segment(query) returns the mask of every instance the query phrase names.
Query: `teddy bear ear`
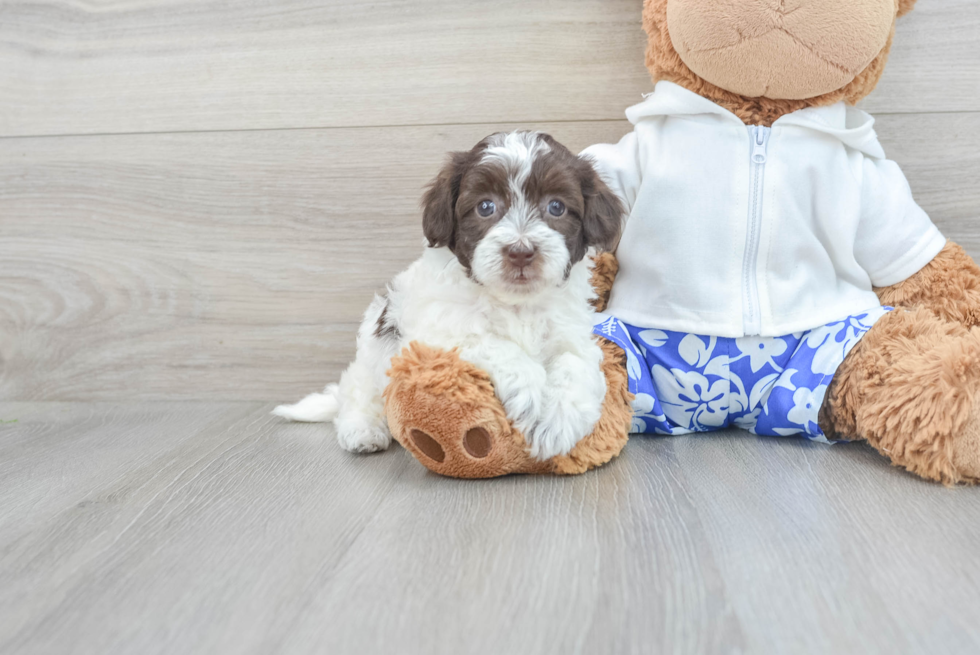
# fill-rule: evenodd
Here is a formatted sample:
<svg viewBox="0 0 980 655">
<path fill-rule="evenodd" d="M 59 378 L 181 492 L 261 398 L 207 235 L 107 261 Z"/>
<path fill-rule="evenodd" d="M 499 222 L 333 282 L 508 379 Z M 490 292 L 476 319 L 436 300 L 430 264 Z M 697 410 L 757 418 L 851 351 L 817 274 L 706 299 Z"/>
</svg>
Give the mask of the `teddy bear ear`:
<svg viewBox="0 0 980 655">
<path fill-rule="evenodd" d="M 901 17 L 913 10 L 917 0 L 899 0 L 898 16 Z"/>
</svg>

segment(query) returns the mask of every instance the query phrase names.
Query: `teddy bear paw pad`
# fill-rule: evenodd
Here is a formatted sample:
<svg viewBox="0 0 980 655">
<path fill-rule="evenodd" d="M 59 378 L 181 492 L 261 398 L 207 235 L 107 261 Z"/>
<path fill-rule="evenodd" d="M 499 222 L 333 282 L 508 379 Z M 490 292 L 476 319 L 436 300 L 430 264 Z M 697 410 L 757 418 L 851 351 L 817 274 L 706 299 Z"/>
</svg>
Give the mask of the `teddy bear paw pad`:
<svg viewBox="0 0 980 655">
<path fill-rule="evenodd" d="M 422 454 L 438 463 L 444 462 L 445 458 L 445 452 L 441 445 L 432 437 L 426 433 L 418 429 L 414 429 L 410 432 L 412 441 Z"/>
<path fill-rule="evenodd" d="M 476 427 L 467 431 L 463 439 L 463 446 L 465 451 L 471 456 L 478 459 L 482 459 L 486 457 L 490 454 L 492 447 L 492 440 L 488 431 L 481 427 Z"/>
</svg>

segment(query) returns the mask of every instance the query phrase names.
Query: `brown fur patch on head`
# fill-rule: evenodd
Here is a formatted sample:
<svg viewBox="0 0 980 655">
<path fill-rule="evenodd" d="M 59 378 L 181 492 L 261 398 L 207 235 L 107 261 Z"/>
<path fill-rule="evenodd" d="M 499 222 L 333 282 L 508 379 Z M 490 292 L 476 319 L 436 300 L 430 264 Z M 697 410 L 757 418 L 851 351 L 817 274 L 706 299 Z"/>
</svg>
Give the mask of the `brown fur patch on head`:
<svg viewBox="0 0 980 655">
<path fill-rule="evenodd" d="M 423 216 L 423 232 L 430 247 L 448 247 L 454 249 L 457 237 L 455 216 L 456 206 L 459 196 L 462 179 L 474 162 L 478 161 L 486 145 L 486 138 L 469 151 L 449 153 L 447 162 L 428 186 L 422 198 Z"/>
<path fill-rule="evenodd" d="M 455 231 L 457 238 L 451 249 L 466 269 L 470 268 L 474 252 L 482 239 L 507 212 L 511 203 L 508 173 L 503 167 L 481 164 L 481 159 L 493 136 L 483 140 L 474 150 L 480 153 L 470 161 L 464 173 L 454 208 Z M 493 201 L 496 211 L 489 217 L 482 217 L 477 214 L 478 205 L 485 200 Z"/>
<path fill-rule="evenodd" d="M 643 27 L 648 36 L 646 55 L 646 64 L 654 81 L 664 80 L 673 82 L 717 103 L 735 114 L 747 124 L 769 126 L 783 115 L 808 107 L 832 105 L 842 100 L 853 105 L 869 94 L 875 88 L 883 73 L 894 36 L 894 28 L 882 52 L 844 88 L 816 97 L 803 100 L 779 100 L 767 98 L 749 98 L 722 89 L 699 77 L 682 61 L 671 40 L 668 29 L 667 12 L 668 0 L 644 0 Z M 916 0 L 896 0 L 896 16 L 911 10 Z"/>
<path fill-rule="evenodd" d="M 601 251 L 612 250 L 618 239 L 625 209 L 620 200 L 601 179 L 589 161 L 575 155 L 549 135 L 543 134 L 539 137 L 550 145 L 551 151 L 534 162 L 524 190 L 527 197 L 533 202 L 546 209 L 542 213 L 543 219 L 550 227 L 564 237 L 573 264 L 582 261 L 589 246 Z M 567 214 L 560 217 L 552 216 L 545 207 L 551 200 L 559 200 L 566 206 Z"/>
</svg>

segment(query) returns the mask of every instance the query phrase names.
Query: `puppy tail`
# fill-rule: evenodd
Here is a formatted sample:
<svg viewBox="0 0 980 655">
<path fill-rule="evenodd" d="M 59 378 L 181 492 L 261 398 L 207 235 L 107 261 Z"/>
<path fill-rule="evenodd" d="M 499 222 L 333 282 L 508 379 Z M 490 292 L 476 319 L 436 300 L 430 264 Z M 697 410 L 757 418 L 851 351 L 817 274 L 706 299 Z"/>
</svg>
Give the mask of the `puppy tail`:
<svg viewBox="0 0 980 655">
<path fill-rule="evenodd" d="M 282 417 L 292 421 L 307 422 L 328 422 L 336 417 L 340 406 L 338 385 L 334 384 L 328 386 L 323 393 L 314 393 L 307 396 L 295 404 L 278 406 L 272 411 L 273 415 Z"/>
</svg>

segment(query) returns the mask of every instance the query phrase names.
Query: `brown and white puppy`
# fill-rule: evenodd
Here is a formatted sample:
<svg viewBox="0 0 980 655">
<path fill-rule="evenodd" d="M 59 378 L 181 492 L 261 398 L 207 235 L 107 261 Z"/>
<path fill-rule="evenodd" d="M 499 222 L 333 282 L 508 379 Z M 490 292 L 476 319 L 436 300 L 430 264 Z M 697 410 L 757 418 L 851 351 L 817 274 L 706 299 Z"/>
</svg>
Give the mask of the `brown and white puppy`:
<svg viewBox="0 0 980 655">
<path fill-rule="evenodd" d="M 576 156 L 546 134 L 521 131 L 491 135 L 467 152 L 455 152 L 424 194 L 423 229 L 428 245 L 421 258 L 393 280 L 385 297 L 376 297 L 368 309 L 359 332 L 356 358 L 336 384 L 291 406 L 279 406 L 274 413 L 298 421 L 334 421 L 341 446 L 352 451 L 369 452 L 387 448 L 391 440 L 385 418 L 383 398 L 391 358 L 413 340 L 448 349 L 459 348 L 463 358 L 487 370 L 510 419 L 526 435 L 532 455 L 543 460 L 569 452 L 598 420 L 606 388 L 600 365 L 603 355 L 592 336 L 593 314 L 588 301 L 593 297 L 587 253 L 594 249 L 611 249 L 618 240 L 625 208 L 598 176 L 589 161 Z"/>
</svg>

